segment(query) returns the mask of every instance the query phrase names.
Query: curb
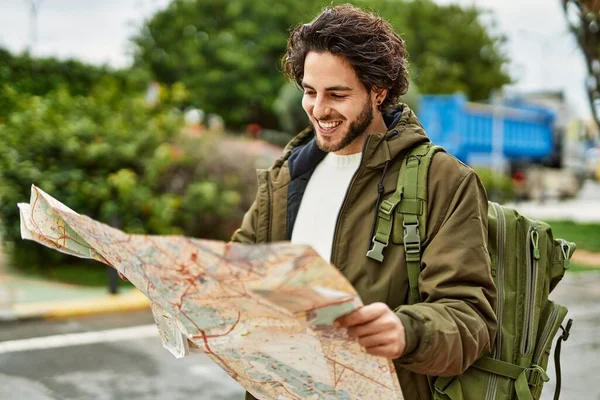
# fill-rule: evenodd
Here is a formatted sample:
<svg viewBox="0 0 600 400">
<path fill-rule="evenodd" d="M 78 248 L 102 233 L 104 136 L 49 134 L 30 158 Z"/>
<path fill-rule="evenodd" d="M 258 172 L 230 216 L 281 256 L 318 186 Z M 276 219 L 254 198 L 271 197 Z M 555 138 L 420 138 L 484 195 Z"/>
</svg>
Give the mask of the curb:
<svg viewBox="0 0 600 400">
<path fill-rule="evenodd" d="M 44 320 L 61 319 L 76 317 L 82 317 L 102 314 L 149 310 L 150 308 L 150 302 L 138 289 L 133 289 L 125 293 L 114 295 L 105 295 L 83 300 L 75 300 L 31 303 L 27 304 L 15 304 L 12 309 L 6 310 L 0 310 L 0 324 L 5 323 L 44 319 Z"/>
</svg>

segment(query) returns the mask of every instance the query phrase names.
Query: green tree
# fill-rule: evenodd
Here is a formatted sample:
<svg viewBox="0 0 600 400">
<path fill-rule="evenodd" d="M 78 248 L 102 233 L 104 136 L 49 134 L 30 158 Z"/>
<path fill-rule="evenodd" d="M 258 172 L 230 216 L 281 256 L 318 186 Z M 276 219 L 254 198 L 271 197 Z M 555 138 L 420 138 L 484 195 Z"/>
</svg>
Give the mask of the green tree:
<svg viewBox="0 0 600 400">
<path fill-rule="evenodd" d="M 166 9 L 155 14 L 133 40 L 135 47 L 135 64 L 148 67 L 159 81 L 167 83 L 182 81 L 192 92 L 191 102 L 208 112 L 222 114 L 230 125 L 239 126 L 249 122 L 258 122 L 268 127 L 276 126 L 276 119 L 270 109 L 284 80 L 279 70 L 279 60 L 285 48 L 288 30 L 299 18 L 306 19 L 310 14 L 307 10 L 306 2 L 292 1 L 262 2 L 251 2 L 243 0 L 174 0 Z"/>
<path fill-rule="evenodd" d="M 36 58 L 27 53 L 16 55 L 5 49 L 0 48 L 0 85 L 11 85 L 13 89 L 20 93 L 28 93 L 36 95 L 42 95 L 59 88 L 66 88 L 74 94 L 83 95 L 88 94 L 93 85 L 105 77 L 112 75 L 112 71 L 105 67 L 87 65 L 75 60 L 60 60 L 53 58 Z"/>
<path fill-rule="evenodd" d="M 576 38 L 579 46 L 585 58 L 588 75 L 586 85 L 589 103 L 596 124 L 600 129 L 600 22 L 600 2 L 589 0 L 561 0 L 569 26 Z"/>
<path fill-rule="evenodd" d="M 181 81 L 191 90 L 191 102 L 208 112 L 221 114 L 232 127 L 254 122 L 269 128 L 277 127 L 279 120 L 275 117 L 274 104 L 284 82 L 278 63 L 284 52 L 289 29 L 297 23 L 309 21 L 325 3 L 315 0 L 300 1 L 282 0 L 275 2 L 253 2 L 242 0 L 173 0 L 169 6 L 149 19 L 138 34 L 133 38 L 135 65 L 148 68 L 157 80 L 166 83 Z M 410 56 L 412 78 L 422 93 L 451 93 L 460 90 L 473 99 L 488 98 L 490 91 L 511 81 L 503 69 L 507 61 L 501 50 L 504 37 L 493 35 L 481 20 L 483 13 L 479 9 L 437 5 L 432 0 L 372 0 L 353 2 L 358 6 L 375 11 L 390 21 L 406 40 Z M 340 4 L 348 1 L 334 1 L 329 4 Z"/>
<path fill-rule="evenodd" d="M 17 93 L 41 96 L 58 89 L 64 89 L 73 95 L 87 96 L 94 90 L 95 86 L 107 78 L 111 78 L 113 83 L 119 85 L 121 91 L 138 91 L 145 88 L 149 79 L 148 71 L 141 69 L 114 70 L 106 66 L 97 66 L 83 63 L 72 59 L 62 60 L 50 57 L 33 57 L 28 53 L 14 54 L 0 47 L 0 118 L 6 117 L 11 111 L 10 95 L 1 91 L 8 88 Z"/>
<path fill-rule="evenodd" d="M 386 17 L 401 34 L 406 43 L 410 58 L 410 68 L 411 78 L 423 94 L 449 94 L 462 91 L 470 100 L 488 100 L 492 90 L 512 82 L 506 71 L 508 59 L 503 52 L 503 46 L 506 40 L 504 36 L 493 33 L 493 16 L 489 15 L 490 27 L 484 23 L 483 18 L 486 12 L 474 7 L 461 7 L 457 5 L 439 5 L 430 0 L 396 1 L 377 0 L 372 2 L 373 8 Z"/>
</svg>

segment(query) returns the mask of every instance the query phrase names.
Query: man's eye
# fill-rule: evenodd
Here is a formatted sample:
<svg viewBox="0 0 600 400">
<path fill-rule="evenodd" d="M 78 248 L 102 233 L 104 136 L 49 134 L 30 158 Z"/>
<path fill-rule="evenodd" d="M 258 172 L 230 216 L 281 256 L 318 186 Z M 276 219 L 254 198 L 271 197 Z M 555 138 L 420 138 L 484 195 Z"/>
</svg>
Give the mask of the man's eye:
<svg viewBox="0 0 600 400">
<path fill-rule="evenodd" d="M 314 96 L 315 94 L 315 92 L 312 92 L 306 91 L 305 90 L 304 95 L 310 96 Z"/>
<path fill-rule="evenodd" d="M 334 98 L 338 99 L 342 99 L 347 97 L 346 95 L 334 94 L 330 95 Z"/>
</svg>

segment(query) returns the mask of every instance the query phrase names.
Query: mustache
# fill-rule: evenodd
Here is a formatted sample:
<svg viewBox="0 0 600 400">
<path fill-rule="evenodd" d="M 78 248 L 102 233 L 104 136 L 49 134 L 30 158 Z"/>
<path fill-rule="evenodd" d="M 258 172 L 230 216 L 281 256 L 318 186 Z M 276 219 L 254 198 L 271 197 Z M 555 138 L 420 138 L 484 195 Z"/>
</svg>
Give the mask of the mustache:
<svg viewBox="0 0 600 400">
<path fill-rule="evenodd" d="M 328 115 L 328 116 L 320 118 L 317 118 L 313 116 L 314 119 L 320 122 L 337 121 L 342 121 L 346 119 L 341 116 L 332 115 Z"/>
</svg>

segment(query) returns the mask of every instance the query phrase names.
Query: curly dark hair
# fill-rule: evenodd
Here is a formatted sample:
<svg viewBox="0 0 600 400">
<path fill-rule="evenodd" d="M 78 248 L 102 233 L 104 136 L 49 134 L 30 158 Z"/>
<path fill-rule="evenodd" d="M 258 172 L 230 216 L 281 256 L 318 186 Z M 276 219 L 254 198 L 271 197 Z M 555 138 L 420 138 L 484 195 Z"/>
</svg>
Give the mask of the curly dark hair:
<svg viewBox="0 0 600 400">
<path fill-rule="evenodd" d="M 406 93 L 409 84 L 407 54 L 404 41 L 388 22 L 380 17 L 362 10 L 352 5 L 348 4 L 325 8 L 311 23 L 298 25 L 292 29 L 288 42 L 286 52 L 282 59 L 283 74 L 301 86 L 304 73 L 304 62 L 308 51 L 327 52 L 342 56 L 351 64 L 359 79 L 367 90 L 388 89 L 387 96 L 380 106 L 381 110 L 395 106 L 400 96 Z"/>
</svg>

